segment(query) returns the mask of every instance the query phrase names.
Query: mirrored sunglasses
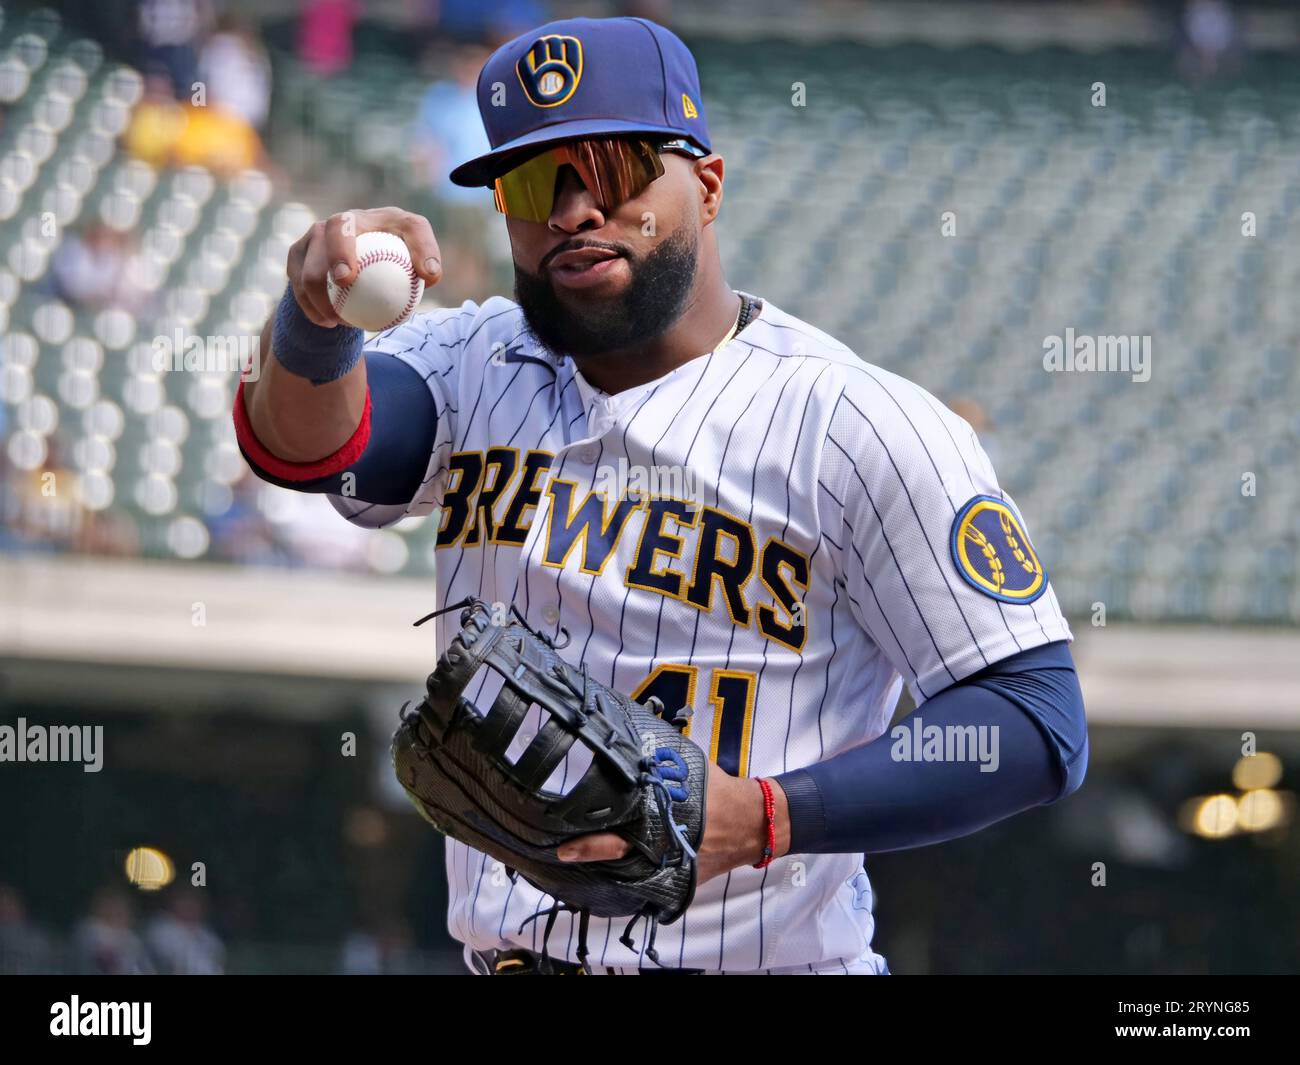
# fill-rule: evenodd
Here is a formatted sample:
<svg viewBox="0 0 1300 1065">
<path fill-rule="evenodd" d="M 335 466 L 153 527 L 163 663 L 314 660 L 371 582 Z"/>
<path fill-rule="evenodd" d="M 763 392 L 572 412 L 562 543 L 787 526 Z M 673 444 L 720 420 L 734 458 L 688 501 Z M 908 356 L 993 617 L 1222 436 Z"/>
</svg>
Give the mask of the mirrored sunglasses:
<svg viewBox="0 0 1300 1065">
<path fill-rule="evenodd" d="M 566 142 L 543 151 L 501 175 L 493 184 L 494 205 L 498 211 L 508 216 L 534 222 L 546 222 L 552 213 L 560 168 L 571 166 L 603 211 L 609 211 L 640 194 L 665 171 L 659 153 L 670 151 L 698 159 L 706 154 L 686 141 L 631 137 L 602 137 Z"/>
</svg>

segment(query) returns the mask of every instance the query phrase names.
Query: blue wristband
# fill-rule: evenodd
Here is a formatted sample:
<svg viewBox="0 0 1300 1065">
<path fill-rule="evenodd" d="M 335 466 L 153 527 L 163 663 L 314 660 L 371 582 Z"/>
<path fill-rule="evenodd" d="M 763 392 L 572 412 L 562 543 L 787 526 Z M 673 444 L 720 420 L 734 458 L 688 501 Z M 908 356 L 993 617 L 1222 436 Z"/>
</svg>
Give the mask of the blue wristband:
<svg viewBox="0 0 1300 1065">
<path fill-rule="evenodd" d="M 275 315 L 272 336 L 272 348 L 275 358 L 285 369 L 318 385 L 339 379 L 352 370 L 360 360 L 364 345 L 364 330 L 342 324 L 333 328 L 321 327 L 312 322 L 302 310 L 288 286 Z"/>
</svg>

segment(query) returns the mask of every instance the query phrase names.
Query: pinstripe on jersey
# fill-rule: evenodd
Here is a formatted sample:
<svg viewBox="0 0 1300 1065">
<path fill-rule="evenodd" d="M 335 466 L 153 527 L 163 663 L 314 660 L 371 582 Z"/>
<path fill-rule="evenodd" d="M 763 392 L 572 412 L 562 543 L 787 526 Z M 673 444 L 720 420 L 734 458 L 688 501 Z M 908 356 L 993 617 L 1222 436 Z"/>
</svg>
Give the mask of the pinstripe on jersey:
<svg viewBox="0 0 1300 1065">
<path fill-rule="evenodd" d="M 438 606 L 472 595 L 517 606 L 542 631 L 571 633 L 565 655 L 611 686 L 640 694 L 660 691 L 693 705 L 692 735 L 730 772 L 769 776 L 811 764 L 882 735 L 905 682 L 919 702 L 993 661 L 1071 635 L 1052 590 L 1027 604 L 999 601 L 963 580 L 948 551 L 953 520 L 968 499 L 987 494 L 1011 506 L 970 426 L 920 387 L 858 359 L 840 343 L 769 304 L 730 343 L 638 388 L 611 397 L 591 387 L 569 361 L 538 347 L 512 301 L 497 299 L 417 316 L 368 345 L 418 369 L 436 398 L 440 421 L 424 484 L 407 506 L 375 506 L 341 496 L 330 499 L 348 520 L 373 528 L 442 509 L 436 564 Z M 859 855 L 791 855 L 762 870 L 739 868 L 702 886 L 684 918 L 660 931 L 658 946 L 663 963 L 722 971 L 861 963 L 873 935 L 872 892 Z M 520 925 L 545 906 L 544 896 L 479 853 L 448 841 L 449 929 L 473 948 L 538 947 L 539 922 Z M 675 470 L 691 490 L 675 498 L 590 494 L 630 471 Z M 595 964 L 635 968 L 640 956 L 617 943 L 623 923 L 593 919 L 590 940 Z M 550 941 L 551 952 L 573 959 L 574 934 L 563 916 Z M 552 780 L 562 791 L 585 767 L 569 763 Z M 455 614 L 439 618 L 439 647 L 454 635 Z M 475 701 L 494 695 L 470 688 Z"/>
</svg>

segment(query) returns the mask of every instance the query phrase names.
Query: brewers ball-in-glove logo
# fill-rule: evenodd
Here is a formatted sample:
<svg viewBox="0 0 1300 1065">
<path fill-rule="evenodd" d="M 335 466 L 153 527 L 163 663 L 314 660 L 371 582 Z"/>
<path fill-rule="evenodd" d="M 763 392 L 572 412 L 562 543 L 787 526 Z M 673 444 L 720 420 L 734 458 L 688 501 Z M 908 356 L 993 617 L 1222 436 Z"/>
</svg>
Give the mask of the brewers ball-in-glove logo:
<svg viewBox="0 0 1300 1065">
<path fill-rule="evenodd" d="M 516 65 L 517 73 L 526 96 L 537 107 L 553 107 L 564 103 L 573 95 L 581 79 L 583 68 L 583 54 L 581 42 L 575 37 L 563 35 L 547 35 L 534 42 Z"/>
<path fill-rule="evenodd" d="M 1025 604 L 1035 601 L 1047 588 L 1047 578 L 1019 518 L 1002 500 L 989 496 L 976 496 L 967 502 L 954 518 L 951 540 L 952 556 L 959 572 L 967 582 L 987 595 L 1004 602 Z"/>
</svg>

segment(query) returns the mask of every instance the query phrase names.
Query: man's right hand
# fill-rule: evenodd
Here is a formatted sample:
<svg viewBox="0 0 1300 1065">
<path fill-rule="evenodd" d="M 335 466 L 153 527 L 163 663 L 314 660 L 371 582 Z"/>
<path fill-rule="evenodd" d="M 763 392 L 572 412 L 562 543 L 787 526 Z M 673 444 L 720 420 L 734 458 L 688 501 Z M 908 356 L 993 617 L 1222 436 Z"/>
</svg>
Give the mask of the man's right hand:
<svg viewBox="0 0 1300 1065">
<path fill-rule="evenodd" d="M 427 287 L 436 284 L 442 276 L 441 253 L 429 221 L 422 216 L 393 207 L 346 210 L 314 223 L 288 252 L 287 272 L 296 300 L 308 318 L 317 325 L 330 328 L 342 323 L 331 306 L 326 283 L 327 273 L 332 273 L 336 284 L 348 284 L 357 270 L 355 238 L 364 232 L 385 231 L 401 237 L 408 247 L 415 270 Z"/>
<path fill-rule="evenodd" d="M 263 360 L 260 380 L 246 382 L 243 392 L 244 407 L 258 442 L 278 458 L 291 463 L 313 462 L 333 453 L 349 440 L 361 421 L 368 395 L 365 359 L 338 379 L 319 385 L 289 371 L 273 356 L 273 322 L 268 322 L 261 336 L 261 350 L 272 354 Z M 441 253 L 427 218 L 393 207 L 344 211 L 317 222 L 290 248 L 286 269 L 295 299 L 309 321 L 328 329 L 341 324 L 330 303 L 326 282 L 327 271 L 333 270 L 336 282 L 348 283 L 356 273 L 355 239 L 360 233 L 385 230 L 401 237 L 408 247 L 415 269 L 427 285 L 436 284 L 442 275 Z"/>
</svg>

